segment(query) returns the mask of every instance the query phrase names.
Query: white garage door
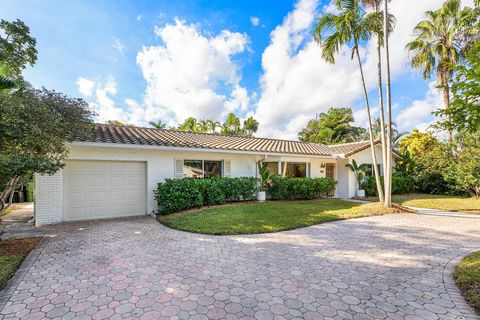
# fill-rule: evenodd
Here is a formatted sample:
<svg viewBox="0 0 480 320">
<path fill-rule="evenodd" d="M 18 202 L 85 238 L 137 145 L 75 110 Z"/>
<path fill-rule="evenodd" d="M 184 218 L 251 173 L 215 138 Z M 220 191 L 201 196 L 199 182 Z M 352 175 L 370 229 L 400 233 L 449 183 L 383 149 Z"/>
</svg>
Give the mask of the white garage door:
<svg viewBox="0 0 480 320">
<path fill-rule="evenodd" d="M 63 221 L 95 219 L 141 215 L 146 215 L 146 168 L 144 162 L 98 161 L 67 161 L 63 173 L 64 210 L 63 215 Z"/>
</svg>

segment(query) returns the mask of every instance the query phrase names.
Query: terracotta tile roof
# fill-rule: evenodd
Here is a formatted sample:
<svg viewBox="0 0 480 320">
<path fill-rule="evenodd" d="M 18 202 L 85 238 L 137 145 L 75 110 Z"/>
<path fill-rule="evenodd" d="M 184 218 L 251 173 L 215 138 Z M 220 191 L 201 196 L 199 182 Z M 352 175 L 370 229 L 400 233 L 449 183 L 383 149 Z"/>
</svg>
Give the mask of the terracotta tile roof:
<svg viewBox="0 0 480 320">
<path fill-rule="evenodd" d="M 223 150 L 246 151 L 264 153 L 276 153 L 323 156 L 328 156 L 348 154 L 349 155 L 368 148 L 369 142 L 365 141 L 332 146 L 315 143 L 265 138 L 233 136 L 207 133 L 202 133 L 150 128 L 130 126 L 116 126 L 96 123 L 91 136 L 81 136 L 77 135 L 73 137 L 73 141 L 78 142 L 90 142 L 123 144 L 179 147 L 188 148 L 216 149 Z"/>
</svg>

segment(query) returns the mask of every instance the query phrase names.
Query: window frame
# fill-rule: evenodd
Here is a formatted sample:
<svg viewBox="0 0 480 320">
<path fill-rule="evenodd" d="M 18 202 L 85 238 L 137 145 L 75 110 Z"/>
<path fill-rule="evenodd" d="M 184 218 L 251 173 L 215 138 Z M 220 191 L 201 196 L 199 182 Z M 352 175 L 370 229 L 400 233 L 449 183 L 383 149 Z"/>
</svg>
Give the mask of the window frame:
<svg viewBox="0 0 480 320">
<path fill-rule="evenodd" d="M 205 162 L 220 162 L 220 176 L 218 177 L 224 177 L 224 160 L 213 160 L 207 159 L 209 160 L 201 159 L 183 159 L 183 166 L 185 166 L 185 162 L 190 161 L 192 162 L 201 161 L 202 167 L 201 166 L 202 173 L 202 177 L 196 177 L 198 178 L 185 176 L 185 172 L 184 174 L 184 178 L 191 179 L 204 179 L 213 178 L 211 177 L 206 177 L 205 168 Z"/>
</svg>

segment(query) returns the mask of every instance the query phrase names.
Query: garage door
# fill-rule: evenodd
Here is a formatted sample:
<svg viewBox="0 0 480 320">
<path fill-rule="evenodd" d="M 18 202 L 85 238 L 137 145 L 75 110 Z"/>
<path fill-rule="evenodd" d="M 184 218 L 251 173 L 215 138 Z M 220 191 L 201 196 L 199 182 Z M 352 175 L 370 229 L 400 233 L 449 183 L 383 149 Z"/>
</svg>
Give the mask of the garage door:
<svg viewBox="0 0 480 320">
<path fill-rule="evenodd" d="M 97 161 L 67 161 L 63 173 L 64 211 L 62 220 L 67 221 L 122 217 L 146 214 L 146 168 L 144 162 Z"/>
</svg>

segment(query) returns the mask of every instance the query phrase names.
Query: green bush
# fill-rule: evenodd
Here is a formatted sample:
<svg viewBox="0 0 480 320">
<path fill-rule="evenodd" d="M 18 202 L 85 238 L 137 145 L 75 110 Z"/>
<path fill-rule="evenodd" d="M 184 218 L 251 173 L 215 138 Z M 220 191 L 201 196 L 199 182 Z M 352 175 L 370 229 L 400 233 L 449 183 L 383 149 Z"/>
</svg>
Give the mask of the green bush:
<svg viewBox="0 0 480 320">
<path fill-rule="evenodd" d="M 289 200 L 302 199 L 312 199 L 320 197 L 324 197 L 333 196 L 335 191 L 336 181 L 326 178 L 284 178 L 280 176 L 274 176 L 271 180 L 267 192 L 268 196 L 273 199 L 285 199 Z"/>
<path fill-rule="evenodd" d="M 154 192 L 159 208 L 160 213 L 165 214 L 204 206 L 224 204 L 226 202 L 230 202 L 254 199 L 258 186 L 258 179 L 251 177 L 243 177 L 241 178 L 221 178 L 199 179 L 166 179 L 163 183 L 159 183 L 157 188 Z"/>
<path fill-rule="evenodd" d="M 392 194 L 403 194 L 409 192 L 409 181 L 405 177 L 393 175 L 392 180 Z M 369 176 L 363 183 L 363 187 L 365 190 L 367 196 L 377 196 L 377 188 L 375 178 L 374 176 Z M 380 179 L 381 179 L 382 187 L 384 187 L 383 175 Z"/>
</svg>

